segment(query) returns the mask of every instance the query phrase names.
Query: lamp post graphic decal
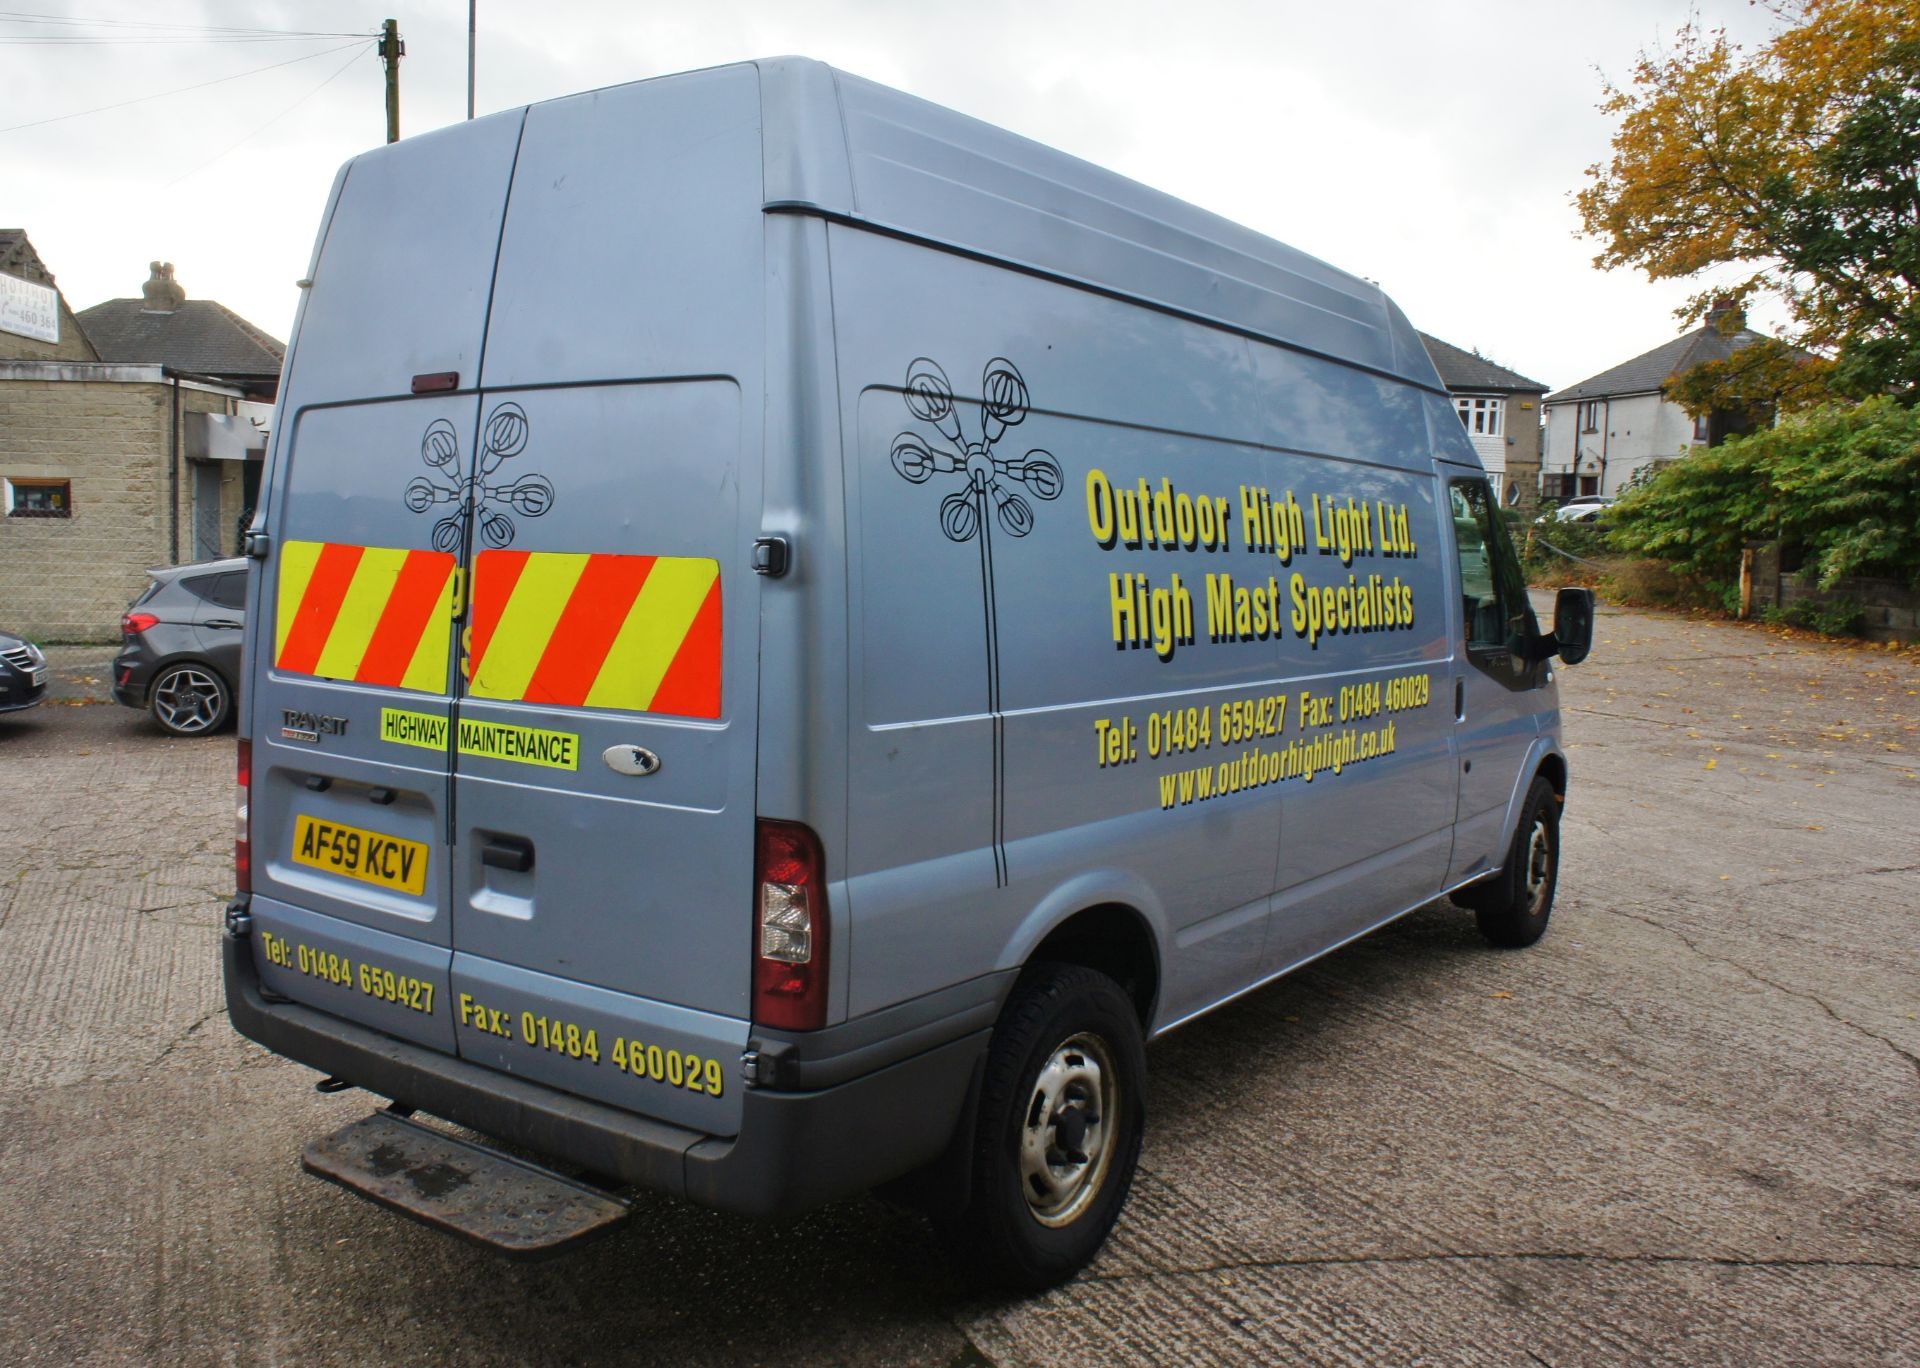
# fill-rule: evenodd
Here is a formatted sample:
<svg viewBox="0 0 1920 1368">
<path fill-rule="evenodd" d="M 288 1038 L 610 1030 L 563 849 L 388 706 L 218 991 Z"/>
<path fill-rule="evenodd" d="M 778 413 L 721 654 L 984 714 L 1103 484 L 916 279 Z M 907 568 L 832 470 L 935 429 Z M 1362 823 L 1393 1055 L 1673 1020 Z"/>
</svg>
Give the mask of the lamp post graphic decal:
<svg viewBox="0 0 1920 1368">
<path fill-rule="evenodd" d="M 464 478 L 458 473 L 459 443 L 455 427 L 446 419 L 435 419 L 422 434 L 421 459 L 439 478 L 438 482 L 417 476 L 406 487 L 404 497 L 408 509 L 421 514 L 438 504 L 454 504 L 454 509 L 435 522 L 431 542 L 436 551 L 459 555 L 463 550 L 469 519 L 478 515 L 481 539 L 494 548 L 504 548 L 512 542 L 517 529 L 501 505 L 526 517 L 542 517 L 553 504 L 554 490 L 546 476 L 531 472 L 505 484 L 486 483 L 504 461 L 520 454 L 526 444 L 530 425 L 520 405 L 510 402 L 496 406 L 483 424 L 480 455 L 474 475 Z"/>
<path fill-rule="evenodd" d="M 969 440 L 957 411 L 951 383 L 939 364 L 922 356 L 909 365 L 903 398 L 911 416 L 936 428 L 947 445 L 936 447 L 911 430 L 894 438 L 891 454 L 893 468 L 910 483 L 925 484 L 936 474 L 960 474 L 964 483 L 944 496 L 939 511 L 941 530 L 953 543 L 978 542 L 987 671 L 987 705 L 992 731 L 992 843 L 997 888 L 1009 884 L 1005 839 L 1005 754 L 992 536 L 994 521 L 1008 537 L 1023 538 L 1035 527 L 1033 508 L 1020 489 L 1045 502 L 1058 498 L 1064 485 L 1060 469 L 1049 452 L 1033 448 L 1020 457 L 1002 456 L 996 450 L 1009 430 L 1027 418 L 1031 396 L 1019 370 L 1003 357 L 988 361 L 982 375 L 979 440 Z"/>
</svg>

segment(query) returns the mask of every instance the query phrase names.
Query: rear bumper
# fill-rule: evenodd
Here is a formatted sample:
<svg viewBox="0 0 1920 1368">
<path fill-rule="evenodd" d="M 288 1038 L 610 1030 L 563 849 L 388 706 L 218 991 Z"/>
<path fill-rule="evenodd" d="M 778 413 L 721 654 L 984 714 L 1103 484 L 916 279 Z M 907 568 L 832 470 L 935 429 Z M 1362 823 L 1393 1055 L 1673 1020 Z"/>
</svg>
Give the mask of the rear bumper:
<svg viewBox="0 0 1920 1368">
<path fill-rule="evenodd" d="M 991 1028 L 979 1028 L 833 1086 L 798 1092 L 748 1089 L 738 1136 L 716 1137 L 654 1120 L 488 1069 L 264 993 L 245 936 L 223 934 L 223 966 L 229 1019 L 239 1033 L 288 1058 L 410 1107 L 607 1177 L 683 1197 L 714 1208 L 750 1215 L 789 1213 L 845 1197 L 911 1171 L 945 1152 L 985 1051 Z"/>
<path fill-rule="evenodd" d="M 126 648 L 111 663 L 113 683 L 111 692 L 118 703 L 137 709 L 144 709 L 148 706 L 147 690 L 152 678 L 154 662 L 147 653 L 133 648 Z"/>
</svg>

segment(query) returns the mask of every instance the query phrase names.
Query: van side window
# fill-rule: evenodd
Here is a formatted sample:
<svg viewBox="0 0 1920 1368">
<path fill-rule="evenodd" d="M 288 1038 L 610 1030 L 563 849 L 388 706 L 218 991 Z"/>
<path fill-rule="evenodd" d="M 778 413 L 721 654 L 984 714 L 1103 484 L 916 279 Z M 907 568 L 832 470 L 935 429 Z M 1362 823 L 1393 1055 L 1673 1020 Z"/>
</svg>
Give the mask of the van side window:
<svg viewBox="0 0 1920 1368">
<path fill-rule="evenodd" d="M 1515 636 L 1525 638 L 1538 633 L 1521 571 L 1484 479 L 1463 479 L 1450 482 L 1450 503 L 1459 564 L 1466 645 L 1471 650 L 1507 650 Z"/>
</svg>

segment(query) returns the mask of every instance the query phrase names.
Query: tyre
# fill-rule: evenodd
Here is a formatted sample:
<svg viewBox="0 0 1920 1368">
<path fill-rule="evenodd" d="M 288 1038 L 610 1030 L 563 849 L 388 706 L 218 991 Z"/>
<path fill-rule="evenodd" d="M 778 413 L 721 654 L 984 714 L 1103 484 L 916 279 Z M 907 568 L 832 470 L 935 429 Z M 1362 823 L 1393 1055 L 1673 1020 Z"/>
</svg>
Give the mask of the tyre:
<svg viewBox="0 0 1920 1368">
<path fill-rule="evenodd" d="M 1029 1292 L 1055 1286 L 1083 1268 L 1103 1243 L 1124 1202 L 1138 1161 L 1144 1122 L 1145 1055 L 1141 1025 L 1132 1002 L 1111 978 L 1082 966 L 1047 964 L 1032 967 L 1015 986 L 994 1033 L 982 1083 L 969 1192 L 956 1229 L 977 1271 L 992 1282 Z"/>
<path fill-rule="evenodd" d="M 1456 903 L 1475 912 L 1478 929 L 1491 944 L 1505 948 L 1519 948 L 1535 944 L 1547 930 L 1556 888 L 1560 840 L 1559 834 L 1560 800 L 1548 779 L 1537 776 L 1531 784 L 1503 871 L 1491 879 L 1457 890 L 1452 896 Z"/>
<path fill-rule="evenodd" d="M 222 677 L 210 667 L 189 661 L 165 667 L 156 678 L 151 691 L 149 708 L 154 720 L 166 731 L 177 736 L 196 736 L 216 731 L 229 720 L 232 710 L 231 690 Z"/>
</svg>

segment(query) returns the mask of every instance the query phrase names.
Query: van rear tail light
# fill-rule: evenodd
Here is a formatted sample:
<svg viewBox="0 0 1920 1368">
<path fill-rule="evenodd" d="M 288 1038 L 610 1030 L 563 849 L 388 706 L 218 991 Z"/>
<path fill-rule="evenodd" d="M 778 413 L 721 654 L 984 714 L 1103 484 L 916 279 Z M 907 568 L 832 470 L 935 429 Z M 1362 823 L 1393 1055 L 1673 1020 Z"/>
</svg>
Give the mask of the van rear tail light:
<svg viewBox="0 0 1920 1368">
<path fill-rule="evenodd" d="M 251 741 L 243 738 L 237 743 L 237 796 L 235 814 L 235 857 L 236 891 L 243 894 L 251 892 L 250 819 Z"/>
<path fill-rule="evenodd" d="M 828 927 L 824 859 L 819 838 L 802 824 L 761 819 L 756 824 L 756 905 L 753 1018 L 757 1024 L 786 1030 L 813 1030 L 824 1026 L 826 1016 Z"/>
<path fill-rule="evenodd" d="M 159 622 L 158 617 L 151 613 L 130 611 L 123 615 L 122 624 L 123 633 L 128 636 L 138 635 L 151 628 Z"/>
</svg>

